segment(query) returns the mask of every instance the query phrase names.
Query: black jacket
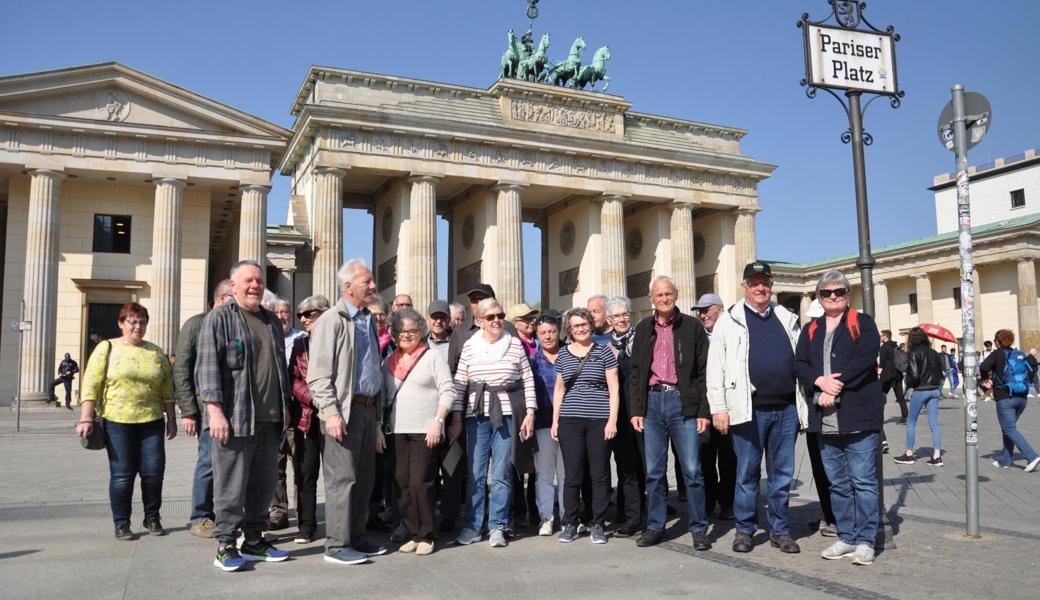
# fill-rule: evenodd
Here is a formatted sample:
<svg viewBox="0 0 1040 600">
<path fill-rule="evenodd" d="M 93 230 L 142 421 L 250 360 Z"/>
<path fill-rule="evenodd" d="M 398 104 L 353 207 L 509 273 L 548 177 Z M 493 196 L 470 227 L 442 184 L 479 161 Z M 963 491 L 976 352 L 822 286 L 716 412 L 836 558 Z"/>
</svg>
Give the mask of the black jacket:
<svg viewBox="0 0 1040 600">
<path fill-rule="evenodd" d="M 1010 392 L 1004 382 L 1004 372 L 1007 360 L 1003 348 L 997 348 L 983 361 L 979 367 L 979 372 L 983 380 L 992 379 L 992 394 L 994 400 L 1002 400 L 1011 397 Z M 1027 354 L 1027 362 L 1036 369 L 1035 361 L 1031 355 Z"/>
<path fill-rule="evenodd" d="M 700 321 L 694 317 L 680 313 L 673 326 L 677 383 L 682 401 L 682 416 L 687 417 L 711 418 L 706 393 L 706 368 L 708 348 L 708 338 Z M 645 416 L 654 345 L 656 340 L 655 317 L 651 315 L 636 324 L 629 378 L 629 405 L 632 416 Z"/>
<path fill-rule="evenodd" d="M 884 399 L 877 373 L 877 360 L 880 344 L 880 336 L 874 320 L 868 314 L 858 313 L 860 336 L 854 342 L 846 324 L 847 311 L 834 331 L 831 350 L 830 367 L 831 373 L 841 373 L 839 380 L 844 384 L 837 411 L 838 429 L 841 434 L 862 431 L 878 431 L 882 428 Z M 818 390 L 814 381 L 823 374 L 824 346 L 826 335 L 826 317 L 818 317 L 815 331 L 811 342 L 809 338 L 809 326 L 803 327 L 795 352 L 795 368 L 799 382 L 805 391 L 808 407 L 808 431 L 817 433 L 821 430 L 823 410 L 811 400 Z"/>
<path fill-rule="evenodd" d="M 899 348 L 894 340 L 890 340 L 880 345 L 880 349 L 878 362 L 881 369 L 880 380 L 884 382 L 902 377 L 902 373 L 895 367 L 895 351 Z"/>
<path fill-rule="evenodd" d="M 917 390 L 931 390 L 940 389 L 945 376 L 945 371 L 940 353 L 927 346 L 920 345 L 909 348 L 906 383 L 907 387 Z"/>
</svg>

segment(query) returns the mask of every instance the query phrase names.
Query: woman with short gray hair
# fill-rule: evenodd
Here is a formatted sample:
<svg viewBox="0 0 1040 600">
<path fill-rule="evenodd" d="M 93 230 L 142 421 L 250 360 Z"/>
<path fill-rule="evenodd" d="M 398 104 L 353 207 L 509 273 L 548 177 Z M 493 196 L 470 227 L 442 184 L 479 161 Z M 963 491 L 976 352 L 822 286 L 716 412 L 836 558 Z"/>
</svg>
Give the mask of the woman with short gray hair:
<svg viewBox="0 0 1040 600">
<path fill-rule="evenodd" d="M 426 556 L 434 551 L 434 515 L 435 501 L 434 484 L 438 469 L 438 455 L 436 448 L 444 436 L 444 423 L 454 398 L 454 384 L 447 362 L 438 351 L 430 351 L 425 339 L 427 330 L 425 320 L 413 308 L 403 308 L 392 314 L 389 320 L 389 330 L 396 348 L 383 362 L 384 394 L 384 433 L 392 436 L 396 458 L 395 477 L 400 489 L 401 525 L 409 537 L 400 548 L 400 552 Z"/>
</svg>

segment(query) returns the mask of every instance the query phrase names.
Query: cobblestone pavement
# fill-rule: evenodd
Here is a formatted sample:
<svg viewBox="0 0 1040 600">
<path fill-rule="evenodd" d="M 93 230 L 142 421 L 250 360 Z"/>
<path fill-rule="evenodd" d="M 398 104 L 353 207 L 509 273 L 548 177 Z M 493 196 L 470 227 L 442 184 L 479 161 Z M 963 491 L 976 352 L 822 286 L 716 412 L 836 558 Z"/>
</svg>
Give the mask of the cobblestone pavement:
<svg viewBox="0 0 1040 600">
<path fill-rule="evenodd" d="M 170 536 L 118 543 L 112 536 L 107 497 L 107 464 L 102 453 L 84 451 L 70 432 L 74 415 L 64 411 L 25 411 L 20 434 L 16 433 L 13 413 L 0 412 L 0 574 L 5 598 L 50 598 L 75 594 L 98 598 L 189 598 L 223 592 L 273 594 L 343 593 L 354 597 L 459 598 L 492 590 L 516 598 L 543 597 L 548 593 L 579 598 L 639 597 L 653 595 L 694 595 L 707 598 L 768 595 L 772 598 L 915 598 L 923 596 L 1033 598 L 1040 583 L 1040 473 L 1024 473 L 1022 459 L 1010 470 L 989 466 L 1001 442 L 992 403 L 980 403 L 980 489 L 982 538 L 964 539 L 963 417 L 960 400 L 943 400 L 940 421 L 945 444 L 944 467 L 897 465 L 885 456 L 886 500 L 897 547 L 883 551 L 872 567 L 854 567 L 847 561 L 822 561 L 817 555 L 831 540 L 812 532 L 806 524 L 819 515 L 810 469 L 801 439 L 791 519 L 803 553 L 786 556 L 769 547 L 764 531 L 758 534 L 756 551 L 745 555 L 731 552 L 732 524 L 721 523 L 710 532 L 717 541 L 711 552 L 692 552 L 683 521 L 670 521 L 667 542 L 655 548 L 638 549 L 631 540 L 615 539 L 605 546 L 594 546 L 586 540 L 566 545 L 528 534 L 501 551 L 483 544 L 462 548 L 443 543 L 431 557 L 391 554 L 362 567 L 337 567 L 321 562 L 321 542 L 298 546 L 291 543 L 292 529 L 280 533 L 294 560 L 284 564 L 258 564 L 252 573 L 224 574 L 210 566 L 214 543 L 192 537 L 183 526 L 188 514 L 195 441 L 182 435 L 169 443 L 163 514 Z M 1040 448 L 1040 410 L 1033 402 L 1019 424 L 1027 439 Z M 902 452 L 905 427 L 898 425 L 898 407 L 890 402 L 886 430 L 894 453 Z M 919 456 L 930 452 L 930 436 L 923 414 L 918 426 Z M 139 529 L 140 505 L 137 497 L 134 527 Z"/>
</svg>

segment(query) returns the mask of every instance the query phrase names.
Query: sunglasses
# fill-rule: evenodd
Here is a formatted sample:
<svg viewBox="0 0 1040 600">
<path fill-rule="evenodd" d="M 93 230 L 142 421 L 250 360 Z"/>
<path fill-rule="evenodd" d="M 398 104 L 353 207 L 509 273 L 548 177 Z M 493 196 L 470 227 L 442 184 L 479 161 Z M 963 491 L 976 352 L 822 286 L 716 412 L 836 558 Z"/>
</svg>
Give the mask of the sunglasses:
<svg viewBox="0 0 1040 600">
<path fill-rule="evenodd" d="M 482 318 L 487 321 L 501 320 L 505 321 L 506 315 L 503 313 L 492 313 L 488 314 L 485 314 Z"/>
<path fill-rule="evenodd" d="M 297 313 L 298 319 L 309 318 L 316 314 L 320 314 L 322 311 L 318 309 L 313 309 L 304 311 Z"/>
<path fill-rule="evenodd" d="M 844 288 L 838 288 L 836 289 L 827 289 L 819 290 L 818 293 L 822 298 L 829 298 L 833 295 L 835 298 L 839 298 L 844 297 L 848 293 L 848 289 Z"/>
</svg>

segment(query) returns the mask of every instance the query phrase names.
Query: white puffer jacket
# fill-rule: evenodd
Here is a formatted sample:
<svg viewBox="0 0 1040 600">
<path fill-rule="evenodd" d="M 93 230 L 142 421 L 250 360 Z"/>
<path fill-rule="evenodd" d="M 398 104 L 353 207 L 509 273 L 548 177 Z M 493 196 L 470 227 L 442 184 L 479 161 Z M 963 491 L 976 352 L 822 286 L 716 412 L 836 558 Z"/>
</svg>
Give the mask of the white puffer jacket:
<svg viewBox="0 0 1040 600">
<path fill-rule="evenodd" d="M 731 426 L 751 421 L 752 415 L 752 390 L 748 367 L 749 334 L 745 317 L 745 301 L 742 299 L 721 314 L 712 331 L 708 356 L 706 380 L 708 402 L 712 414 L 729 412 Z M 798 317 L 779 304 L 772 302 L 770 307 L 789 334 L 792 350 L 796 347 L 800 332 Z M 796 404 L 800 428 L 804 430 L 807 426 L 808 411 L 802 387 L 796 384 Z"/>
</svg>

